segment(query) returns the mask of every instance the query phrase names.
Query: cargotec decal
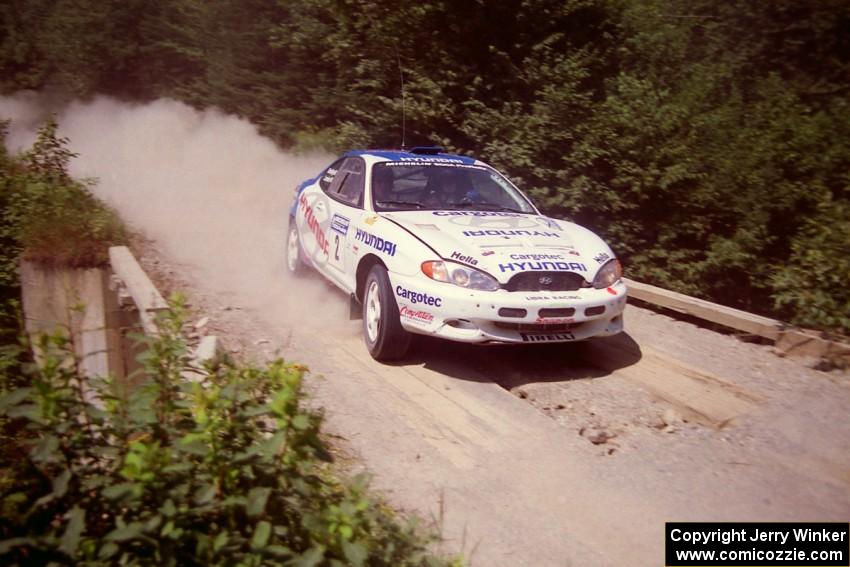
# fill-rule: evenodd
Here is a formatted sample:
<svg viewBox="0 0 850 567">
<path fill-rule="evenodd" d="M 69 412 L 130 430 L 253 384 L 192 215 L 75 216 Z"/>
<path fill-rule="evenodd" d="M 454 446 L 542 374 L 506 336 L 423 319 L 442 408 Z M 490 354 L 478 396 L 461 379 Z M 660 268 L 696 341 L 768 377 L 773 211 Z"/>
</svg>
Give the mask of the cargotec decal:
<svg viewBox="0 0 850 567">
<path fill-rule="evenodd" d="M 429 305 L 439 307 L 442 305 L 442 298 L 436 297 L 425 293 L 409 290 L 399 285 L 398 285 L 395 290 L 398 296 L 407 300 L 412 304 L 418 304 Z"/>
</svg>

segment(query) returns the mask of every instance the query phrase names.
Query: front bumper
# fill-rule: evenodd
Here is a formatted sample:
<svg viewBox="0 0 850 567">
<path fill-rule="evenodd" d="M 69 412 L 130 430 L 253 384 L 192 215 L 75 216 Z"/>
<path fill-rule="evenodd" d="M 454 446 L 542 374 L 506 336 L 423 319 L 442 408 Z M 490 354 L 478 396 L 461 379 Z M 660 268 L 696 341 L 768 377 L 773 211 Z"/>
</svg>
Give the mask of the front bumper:
<svg viewBox="0 0 850 567">
<path fill-rule="evenodd" d="M 410 332 L 436 336 L 460 342 L 477 343 L 509 343 L 568 342 L 620 333 L 623 329 L 623 313 L 627 298 L 627 286 L 621 281 L 606 289 L 585 288 L 575 291 L 551 292 L 512 292 L 501 290 L 492 292 L 468 290 L 448 283 L 435 282 L 422 275 L 411 277 L 390 273 L 403 327 Z"/>
</svg>

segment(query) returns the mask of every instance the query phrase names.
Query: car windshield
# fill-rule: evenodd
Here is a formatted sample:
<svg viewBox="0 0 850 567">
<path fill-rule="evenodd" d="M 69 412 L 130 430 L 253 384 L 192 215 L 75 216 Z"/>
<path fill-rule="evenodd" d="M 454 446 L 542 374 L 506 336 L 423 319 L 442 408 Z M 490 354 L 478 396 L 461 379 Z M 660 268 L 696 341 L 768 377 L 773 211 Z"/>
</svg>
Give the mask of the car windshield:
<svg viewBox="0 0 850 567">
<path fill-rule="evenodd" d="M 537 214 L 532 205 L 508 180 L 489 167 L 469 164 L 384 162 L 374 165 L 372 172 L 372 201 L 376 211 L 435 210 L 469 210 L 498 211 Z"/>
</svg>

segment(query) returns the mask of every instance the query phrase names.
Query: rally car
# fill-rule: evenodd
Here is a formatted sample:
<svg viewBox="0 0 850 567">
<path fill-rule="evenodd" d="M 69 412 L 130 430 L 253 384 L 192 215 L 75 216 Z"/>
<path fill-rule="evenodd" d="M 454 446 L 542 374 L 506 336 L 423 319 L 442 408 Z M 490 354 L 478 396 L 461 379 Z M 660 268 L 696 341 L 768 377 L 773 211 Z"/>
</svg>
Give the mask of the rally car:
<svg viewBox="0 0 850 567">
<path fill-rule="evenodd" d="M 379 361 L 404 357 L 413 333 L 472 343 L 527 343 L 569 342 L 622 332 L 627 289 L 621 278 L 622 268 L 611 249 L 592 232 L 576 224 L 543 216 L 526 196 L 497 170 L 474 158 L 443 153 L 440 148 L 414 148 L 408 151 L 364 150 L 347 152 L 320 173 L 299 185 L 290 210 L 285 265 L 295 276 L 312 268 L 351 296 L 352 303 L 362 315 L 364 338 L 370 354 Z"/>
</svg>

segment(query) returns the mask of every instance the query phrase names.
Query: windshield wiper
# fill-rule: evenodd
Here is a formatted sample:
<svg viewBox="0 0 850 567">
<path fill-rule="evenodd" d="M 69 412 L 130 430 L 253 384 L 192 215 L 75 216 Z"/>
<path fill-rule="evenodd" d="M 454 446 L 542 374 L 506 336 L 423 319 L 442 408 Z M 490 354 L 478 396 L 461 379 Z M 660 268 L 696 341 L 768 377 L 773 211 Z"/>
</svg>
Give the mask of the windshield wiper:
<svg viewBox="0 0 850 567">
<path fill-rule="evenodd" d="M 530 214 L 530 212 L 518 209 L 495 204 L 493 203 L 480 203 L 470 202 L 466 202 L 454 203 L 450 203 L 453 207 L 469 209 L 474 208 L 479 208 L 490 211 L 508 212 Z"/>
<path fill-rule="evenodd" d="M 386 205 L 391 206 L 410 206 L 419 209 L 423 208 L 424 206 L 423 204 L 416 202 L 401 201 L 389 200 L 379 200 L 375 202 L 382 207 Z"/>
</svg>

